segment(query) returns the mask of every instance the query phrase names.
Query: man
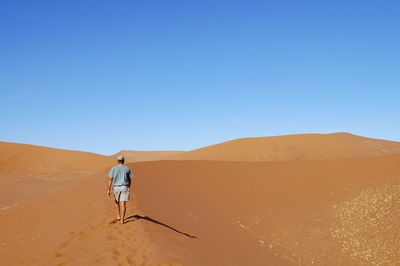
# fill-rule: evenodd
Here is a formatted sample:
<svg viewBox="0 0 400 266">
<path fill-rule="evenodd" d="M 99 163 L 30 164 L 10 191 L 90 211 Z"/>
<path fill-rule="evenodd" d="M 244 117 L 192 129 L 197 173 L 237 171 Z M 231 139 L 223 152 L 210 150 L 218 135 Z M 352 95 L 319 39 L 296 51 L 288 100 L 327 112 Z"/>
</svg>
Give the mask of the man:
<svg viewBox="0 0 400 266">
<path fill-rule="evenodd" d="M 118 213 L 117 221 L 120 220 L 121 224 L 125 224 L 126 203 L 130 198 L 130 191 L 131 179 L 133 175 L 129 167 L 124 165 L 124 156 L 117 156 L 118 165 L 113 167 L 108 174 L 109 178 L 109 182 L 107 195 L 111 198 L 110 191 L 113 183 L 113 192 Z"/>
</svg>

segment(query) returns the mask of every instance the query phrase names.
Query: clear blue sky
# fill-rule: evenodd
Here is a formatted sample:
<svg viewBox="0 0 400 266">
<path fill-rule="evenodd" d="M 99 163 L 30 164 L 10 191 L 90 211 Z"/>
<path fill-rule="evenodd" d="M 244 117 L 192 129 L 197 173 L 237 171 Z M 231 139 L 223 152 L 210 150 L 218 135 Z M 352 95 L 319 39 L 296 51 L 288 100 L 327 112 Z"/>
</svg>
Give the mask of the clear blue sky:
<svg viewBox="0 0 400 266">
<path fill-rule="evenodd" d="M 150 1 L 50 0 L 10 1 L 0 3 L 0 86 L 1 94 L 0 117 L 0 140 L 111 154 L 123 149 L 152 150 L 188 150 L 236 138 L 304 133 L 350 132 L 359 135 L 400 141 L 400 1 L 350 1 L 296 1 L 250 1 L 219 0 L 205 1 Z"/>
</svg>

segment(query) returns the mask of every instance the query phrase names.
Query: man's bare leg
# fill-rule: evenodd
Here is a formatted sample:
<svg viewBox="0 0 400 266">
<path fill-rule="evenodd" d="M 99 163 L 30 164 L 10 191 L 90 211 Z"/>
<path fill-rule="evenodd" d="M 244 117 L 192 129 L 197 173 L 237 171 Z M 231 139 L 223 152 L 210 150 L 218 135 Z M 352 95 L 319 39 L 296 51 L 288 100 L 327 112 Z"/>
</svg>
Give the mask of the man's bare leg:
<svg viewBox="0 0 400 266">
<path fill-rule="evenodd" d="M 117 220 L 120 220 L 121 215 L 120 214 L 120 210 L 119 203 L 121 203 L 115 200 L 115 202 L 117 210 L 118 215 Z"/>
<path fill-rule="evenodd" d="M 120 220 L 122 224 L 126 223 L 125 222 L 124 218 L 125 220 L 126 206 L 126 201 L 121 201 L 119 202 L 120 204 L 120 211 L 121 217 L 120 215 L 121 219 Z"/>
</svg>

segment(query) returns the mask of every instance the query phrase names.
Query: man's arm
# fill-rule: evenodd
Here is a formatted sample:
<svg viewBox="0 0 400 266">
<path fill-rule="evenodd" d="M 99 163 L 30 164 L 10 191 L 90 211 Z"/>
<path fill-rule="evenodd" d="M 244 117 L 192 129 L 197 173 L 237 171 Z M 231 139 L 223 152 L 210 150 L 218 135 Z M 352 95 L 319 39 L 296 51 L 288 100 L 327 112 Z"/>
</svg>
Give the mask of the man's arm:
<svg viewBox="0 0 400 266">
<path fill-rule="evenodd" d="M 109 182 L 108 185 L 108 190 L 107 194 L 110 198 L 111 197 L 110 195 L 111 187 L 113 182 L 114 172 L 114 167 L 112 168 L 111 169 L 108 175 Z"/>
<path fill-rule="evenodd" d="M 110 198 L 111 197 L 110 190 L 111 192 L 111 187 L 113 182 L 113 178 L 108 178 L 109 180 L 108 186 L 108 190 L 107 194 Z"/>
<path fill-rule="evenodd" d="M 130 168 L 129 171 L 129 175 L 130 181 L 129 179 L 130 183 L 129 181 L 129 187 L 131 187 L 132 180 L 133 176 L 133 174 Z"/>
</svg>

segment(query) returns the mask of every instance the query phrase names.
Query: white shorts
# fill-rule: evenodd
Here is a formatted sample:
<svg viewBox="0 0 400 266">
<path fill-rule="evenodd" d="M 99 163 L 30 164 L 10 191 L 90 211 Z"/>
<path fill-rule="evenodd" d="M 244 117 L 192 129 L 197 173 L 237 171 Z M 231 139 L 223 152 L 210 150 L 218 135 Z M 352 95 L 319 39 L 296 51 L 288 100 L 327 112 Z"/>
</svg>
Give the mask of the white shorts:
<svg viewBox="0 0 400 266">
<path fill-rule="evenodd" d="M 117 202 L 122 201 L 129 201 L 130 199 L 130 190 L 128 186 L 115 186 L 114 189 L 114 195 L 115 199 Z"/>
</svg>

